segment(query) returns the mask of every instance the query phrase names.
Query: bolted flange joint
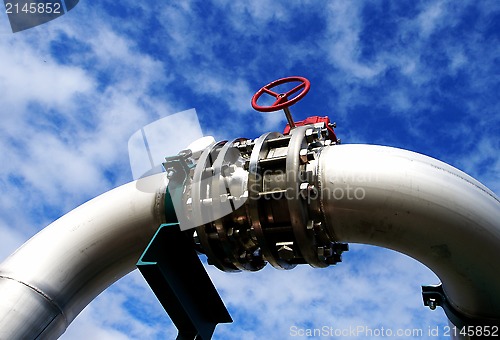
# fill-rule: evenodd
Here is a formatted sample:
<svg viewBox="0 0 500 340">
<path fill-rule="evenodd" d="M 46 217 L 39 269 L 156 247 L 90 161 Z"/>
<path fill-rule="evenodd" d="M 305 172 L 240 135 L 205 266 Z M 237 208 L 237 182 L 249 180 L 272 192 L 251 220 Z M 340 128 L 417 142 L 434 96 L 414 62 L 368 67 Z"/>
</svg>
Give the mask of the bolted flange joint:
<svg viewBox="0 0 500 340">
<path fill-rule="evenodd" d="M 279 269 L 290 269 L 299 264 L 309 264 L 314 267 L 326 267 L 340 262 L 342 253 L 348 250 L 347 244 L 339 243 L 326 227 L 320 202 L 321 194 L 317 176 L 318 159 L 322 149 L 335 146 L 326 130 L 327 122 L 316 123 L 295 127 L 286 135 L 275 132 L 265 134 L 254 140 L 238 139 L 216 143 L 202 153 L 190 171 L 183 200 L 187 219 L 196 228 L 195 241 L 198 250 L 206 254 L 210 263 L 225 271 L 249 270 L 254 271 L 263 268 L 267 262 Z"/>
</svg>

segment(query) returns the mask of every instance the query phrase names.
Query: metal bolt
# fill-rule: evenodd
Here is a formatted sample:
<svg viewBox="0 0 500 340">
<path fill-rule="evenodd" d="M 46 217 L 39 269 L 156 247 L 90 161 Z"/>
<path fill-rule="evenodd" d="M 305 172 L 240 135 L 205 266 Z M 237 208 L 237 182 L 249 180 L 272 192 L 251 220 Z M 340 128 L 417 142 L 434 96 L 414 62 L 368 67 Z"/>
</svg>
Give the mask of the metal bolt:
<svg viewBox="0 0 500 340">
<path fill-rule="evenodd" d="M 293 250 L 290 246 L 286 245 L 282 245 L 278 250 L 278 255 L 281 259 L 286 260 L 291 260 L 295 257 L 293 251 Z"/>
<path fill-rule="evenodd" d="M 172 179 L 175 176 L 176 172 L 176 171 L 172 169 L 168 169 L 167 172 L 167 177 L 168 179 Z"/>
<path fill-rule="evenodd" d="M 305 137 L 307 142 L 310 143 L 317 137 L 317 133 L 315 136 L 314 131 L 312 128 L 305 130 Z"/>
<path fill-rule="evenodd" d="M 304 198 L 306 198 L 308 196 L 309 192 L 309 188 L 310 184 L 306 182 L 305 183 L 301 183 L 299 187 L 300 195 Z"/>
<path fill-rule="evenodd" d="M 224 175 L 227 176 L 228 176 L 232 174 L 237 170 L 238 166 L 236 164 L 232 164 L 228 166 L 224 169 Z"/>
<path fill-rule="evenodd" d="M 258 238 L 257 240 L 256 232 L 254 228 L 255 227 L 250 227 L 249 233 L 252 240 L 256 242 L 257 242 Z"/>
<path fill-rule="evenodd" d="M 315 221 L 313 220 L 309 220 L 307 223 L 306 227 L 308 230 L 312 230 L 314 229 L 314 225 Z"/>
<path fill-rule="evenodd" d="M 300 194 L 304 199 L 307 197 L 312 193 L 313 193 L 313 197 L 315 193 L 316 195 L 316 189 L 314 185 L 306 182 L 301 184 L 300 184 L 299 188 Z"/>
<path fill-rule="evenodd" d="M 185 159 L 186 159 L 192 156 L 192 150 L 188 149 L 184 149 L 186 150 L 182 150 L 177 154 L 180 156 Z"/>
<path fill-rule="evenodd" d="M 326 258 L 330 257 L 333 255 L 333 251 L 331 246 L 321 246 L 317 247 L 317 252 L 318 256 L 320 256 Z"/>
<path fill-rule="evenodd" d="M 333 248 L 336 253 L 341 253 L 349 250 L 349 245 L 346 243 L 341 243 L 337 242 L 333 244 Z"/>
<path fill-rule="evenodd" d="M 319 259 L 323 261 L 325 260 L 327 256 L 325 256 L 325 248 L 323 247 L 317 247 L 317 255 Z"/>
<path fill-rule="evenodd" d="M 304 164 L 308 162 L 308 150 L 306 149 L 302 149 L 299 151 L 299 155 L 301 163 Z"/>
<path fill-rule="evenodd" d="M 314 222 L 314 227 L 319 230 L 323 230 L 322 226 L 322 222 L 320 221 L 316 222 Z"/>
<path fill-rule="evenodd" d="M 432 298 L 430 298 L 428 302 L 428 305 L 431 310 L 435 310 L 437 306 L 437 302 L 436 299 Z"/>
<path fill-rule="evenodd" d="M 203 206 L 211 206 L 212 204 L 212 198 L 204 198 L 206 199 L 202 199 L 201 202 Z"/>
</svg>

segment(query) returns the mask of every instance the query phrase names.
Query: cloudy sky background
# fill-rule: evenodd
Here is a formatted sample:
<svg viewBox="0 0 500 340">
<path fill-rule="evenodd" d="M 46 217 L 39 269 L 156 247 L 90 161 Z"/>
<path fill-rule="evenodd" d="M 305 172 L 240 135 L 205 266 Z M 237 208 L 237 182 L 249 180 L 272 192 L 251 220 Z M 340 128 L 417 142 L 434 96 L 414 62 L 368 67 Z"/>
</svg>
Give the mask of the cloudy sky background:
<svg viewBox="0 0 500 340">
<path fill-rule="evenodd" d="M 272 80 L 291 75 L 305 76 L 313 83 L 309 95 L 291 109 L 296 121 L 311 115 L 328 115 L 338 124 L 337 135 L 346 143 L 363 143 L 395 146 L 432 156 L 467 172 L 499 194 L 500 190 L 500 100 L 500 2 L 496 1 L 296 1 L 207 1 L 193 2 L 81 1 L 71 12 L 47 24 L 20 33 L 10 34 L 5 12 L 0 13 L 0 189 L 0 260 L 7 256 L 37 231 L 81 203 L 132 179 L 127 146 L 129 137 L 142 127 L 165 116 L 192 108 L 197 110 L 203 132 L 219 140 L 240 137 L 254 138 L 267 131 L 281 131 L 286 121 L 281 113 L 260 114 L 252 110 L 249 102 L 254 92 Z M 288 338 L 291 325 L 306 328 L 329 326 L 340 329 L 359 325 L 371 328 L 422 329 L 439 326 L 442 330 L 447 321 L 441 308 L 433 312 L 422 306 L 420 286 L 439 282 L 433 273 L 414 260 L 389 250 L 353 244 L 340 265 L 320 270 L 304 266 L 284 273 L 269 267 L 257 273 L 223 273 L 212 267 L 207 268 L 235 322 L 217 327 L 214 339 Z M 112 286 L 89 305 L 67 330 L 63 339 L 170 339 L 177 332 L 137 270 Z M 176 143 L 165 136 L 165 143 Z"/>
</svg>

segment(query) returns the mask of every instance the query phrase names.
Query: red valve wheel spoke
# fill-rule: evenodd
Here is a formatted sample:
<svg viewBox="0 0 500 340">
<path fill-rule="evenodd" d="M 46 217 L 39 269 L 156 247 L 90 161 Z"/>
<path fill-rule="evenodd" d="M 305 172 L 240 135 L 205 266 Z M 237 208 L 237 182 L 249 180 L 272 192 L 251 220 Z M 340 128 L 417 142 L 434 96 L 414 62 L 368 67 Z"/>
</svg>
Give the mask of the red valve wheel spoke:
<svg viewBox="0 0 500 340">
<path fill-rule="evenodd" d="M 255 110 L 263 112 L 271 112 L 276 111 L 287 108 L 292 105 L 296 103 L 300 100 L 306 95 L 310 88 L 310 81 L 303 77 L 293 76 L 295 77 L 290 77 L 279 79 L 268 84 L 263 87 L 258 91 L 254 95 L 252 99 L 252 106 Z M 284 84 L 294 82 L 300 82 L 300 84 L 296 86 L 287 92 L 282 94 L 279 94 L 273 91 L 272 92 L 272 88 Z M 258 99 L 265 93 L 268 94 L 276 98 L 276 101 L 272 105 L 268 106 L 261 106 L 257 104 Z M 291 99 L 288 99 L 290 96 L 296 93 L 301 90 L 301 91 L 298 95 Z"/>
<path fill-rule="evenodd" d="M 301 84 L 297 86 L 291 90 L 287 92 L 285 97 L 291 96 L 292 95 L 304 87 L 305 87 L 306 84 L 305 83 L 301 83 Z"/>
<path fill-rule="evenodd" d="M 279 94 L 265 87 L 264 88 L 263 86 L 262 91 L 267 93 L 275 97 L 276 98 L 280 97 L 279 96 Z"/>
</svg>

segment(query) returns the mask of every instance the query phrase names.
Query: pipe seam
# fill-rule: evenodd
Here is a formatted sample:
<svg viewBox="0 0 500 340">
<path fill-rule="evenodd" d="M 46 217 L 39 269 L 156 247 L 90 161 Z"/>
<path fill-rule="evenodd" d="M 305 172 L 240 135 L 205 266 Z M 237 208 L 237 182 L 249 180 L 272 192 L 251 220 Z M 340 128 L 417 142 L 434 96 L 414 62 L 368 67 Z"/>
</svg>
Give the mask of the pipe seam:
<svg viewBox="0 0 500 340">
<path fill-rule="evenodd" d="M 0 279 L 5 279 L 14 281 L 27 287 L 34 291 L 35 293 L 41 296 L 51 304 L 57 310 L 58 310 L 63 317 L 67 326 L 69 324 L 62 308 L 48 295 L 41 290 L 25 282 L 16 279 L 11 277 L 0 275 Z"/>
</svg>

